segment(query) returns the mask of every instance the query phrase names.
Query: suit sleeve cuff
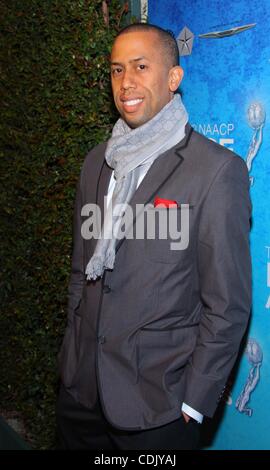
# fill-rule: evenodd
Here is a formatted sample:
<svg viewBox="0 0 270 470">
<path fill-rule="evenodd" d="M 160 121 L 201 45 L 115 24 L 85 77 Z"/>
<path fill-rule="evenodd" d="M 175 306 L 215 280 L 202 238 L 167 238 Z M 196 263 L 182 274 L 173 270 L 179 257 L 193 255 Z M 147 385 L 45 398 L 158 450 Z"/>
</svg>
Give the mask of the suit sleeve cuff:
<svg viewBox="0 0 270 470">
<path fill-rule="evenodd" d="M 182 405 L 182 411 L 195 420 L 199 423 L 201 424 L 203 420 L 203 415 L 195 410 L 186 404 L 184 402 Z"/>
</svg>

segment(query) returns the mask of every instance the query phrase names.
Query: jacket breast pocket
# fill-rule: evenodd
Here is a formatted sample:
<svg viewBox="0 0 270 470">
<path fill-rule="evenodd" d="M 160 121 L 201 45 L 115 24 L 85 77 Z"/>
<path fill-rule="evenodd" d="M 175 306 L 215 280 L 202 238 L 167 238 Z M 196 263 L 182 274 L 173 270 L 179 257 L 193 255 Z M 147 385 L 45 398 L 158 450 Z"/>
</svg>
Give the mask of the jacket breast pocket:
<svg viewBox="0 0 270 470">
<path fill-rule="evenodd" d="M 164 208 L 160 209 L 154 208 L 149 210 L 146 219 L 144 235 L 144 249 L 146 258 L 154 262 L 163 263 L 171 263 L 175 264 L 186 261 L 190 243 L 190 226 L 192 210 L 194 206 L 184 204 L 177 208 Z"/>
</svg>

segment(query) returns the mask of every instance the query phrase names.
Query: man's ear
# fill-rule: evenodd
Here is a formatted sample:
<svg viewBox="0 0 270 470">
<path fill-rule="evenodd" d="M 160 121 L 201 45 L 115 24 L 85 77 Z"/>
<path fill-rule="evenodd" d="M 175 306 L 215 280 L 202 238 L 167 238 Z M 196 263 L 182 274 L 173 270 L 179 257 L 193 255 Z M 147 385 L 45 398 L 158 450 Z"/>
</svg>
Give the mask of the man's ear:
<svg viewBox="0 0 270 470">
<path fill-rule="evenodd" d="M 171 92 L 175 92 L 178 88 L 183 78 L 184 74 L 183 68 L 179 66 L 175 66 L 171 68 L 169 72 L 169 88 Z"/>
</svg>

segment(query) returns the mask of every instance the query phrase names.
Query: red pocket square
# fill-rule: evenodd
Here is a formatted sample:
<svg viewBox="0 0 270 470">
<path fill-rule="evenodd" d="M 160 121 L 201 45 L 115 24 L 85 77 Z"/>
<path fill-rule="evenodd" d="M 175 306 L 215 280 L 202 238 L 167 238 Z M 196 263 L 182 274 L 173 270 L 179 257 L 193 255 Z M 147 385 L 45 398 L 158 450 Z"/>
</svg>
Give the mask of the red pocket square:
<svg viewBox="0 0 270 470">
<path fill-rule="evenodd" d="M 166 207 L 164 208 L 178 207 L 177 201 L 171 200 L 160 198 L 156 196 L 154 200 L 154 207 Z"/>
</svg>

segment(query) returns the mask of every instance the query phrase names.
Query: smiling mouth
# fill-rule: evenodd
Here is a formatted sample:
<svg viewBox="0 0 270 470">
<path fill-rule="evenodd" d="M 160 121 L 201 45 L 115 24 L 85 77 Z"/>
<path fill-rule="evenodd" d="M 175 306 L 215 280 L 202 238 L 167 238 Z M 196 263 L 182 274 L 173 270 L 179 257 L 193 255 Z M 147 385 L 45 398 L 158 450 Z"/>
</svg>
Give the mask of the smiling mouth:
<svg viewBox="0 0 270 470">
<path fill-rule="evenodd" d="M 143 102 L 143 99 L 131 99 L 129 100 L 124 100 L 122 101 L 122 105 L 125 111 L 132 112 L 137 111 L 137 110 L 142 102 Z"/>
</svg>

